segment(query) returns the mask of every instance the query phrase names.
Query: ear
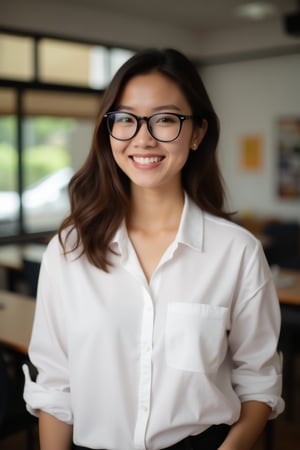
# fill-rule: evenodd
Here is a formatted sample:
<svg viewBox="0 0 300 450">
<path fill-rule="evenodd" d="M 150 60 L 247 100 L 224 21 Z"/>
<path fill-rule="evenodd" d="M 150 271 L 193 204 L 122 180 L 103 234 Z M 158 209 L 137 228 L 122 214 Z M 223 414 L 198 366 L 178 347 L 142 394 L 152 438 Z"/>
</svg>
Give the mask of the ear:
<svg viewBox="0 0 300 450">
<path fill-rule="evenodd" d="M 195 151 L 196 150 L 200 147 L 199 146 L 204 138 L 206 134 L 208 127 L 208 123 L 206 119 L 203 119 L 200 127 L 196 127 L 194 128 L 193 133 L 191 140 L 191 146 L 190 144 L 191 149 Z"/>
</svg>

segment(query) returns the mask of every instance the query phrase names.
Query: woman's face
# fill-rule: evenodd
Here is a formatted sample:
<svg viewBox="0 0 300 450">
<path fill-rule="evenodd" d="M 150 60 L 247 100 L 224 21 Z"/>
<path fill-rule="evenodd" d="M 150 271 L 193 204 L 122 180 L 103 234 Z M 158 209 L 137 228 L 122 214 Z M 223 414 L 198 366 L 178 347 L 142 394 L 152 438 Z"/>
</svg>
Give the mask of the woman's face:
<svg viewBox="0 0 300 450">
<path fill-rule="evenodd" d="M 128 141 L 120 141 L 110 136 L 111 147 L 114 159 L 123 172 L 129 177 L 133 186 L 142 188 L 155 189 L 177 186 L 181 184 L 181 171 L 188 157 L 190 149 L 197 148 L 206 133 L 206 121 L 202 128 L 195 128 L 193 120 L 184 120 L 182 126 L 181 133 L 173 142 L 161 142 L 152 137 L 148 131 L 146 122 L 142 121 L 138 133 Z M 192 115 L 191 108 L 179 86 L 169 78 L 157 72 L 153 72 L 145 74 L 138 75 L 129 80 L 120 96 L 116 111 L 132 113 L 138 116 L 149 116 L 156 113 L 166 112 L 187 115 Z"/>
</svg>

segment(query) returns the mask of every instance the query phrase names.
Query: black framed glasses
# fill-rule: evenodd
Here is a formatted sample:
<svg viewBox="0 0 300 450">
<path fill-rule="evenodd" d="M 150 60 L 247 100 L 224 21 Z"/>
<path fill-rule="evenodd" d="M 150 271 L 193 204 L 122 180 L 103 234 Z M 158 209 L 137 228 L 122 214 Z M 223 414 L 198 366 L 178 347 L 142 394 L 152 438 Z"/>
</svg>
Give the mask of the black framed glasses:
<svg viewBox="0 0 300 450">
<path fill-rule="evenodd" d="M 186 120 L 190 120 L 194 118 L 194 116 L 166 112 L 154 114 L 150 116 L 138 116 L 131 113 L 120 111 L 109 112 L 104 115 L 106 119 L 109 134 L 114 138 L 121 141 L 127 141 L 133 138 L 138 132 L 141 126 L 141 121 L 146 121 L 148 131 L 155 140 L 162 142 L 172 142 L 178 137 L 181 131 L 183 122 Z"/>
</svg>

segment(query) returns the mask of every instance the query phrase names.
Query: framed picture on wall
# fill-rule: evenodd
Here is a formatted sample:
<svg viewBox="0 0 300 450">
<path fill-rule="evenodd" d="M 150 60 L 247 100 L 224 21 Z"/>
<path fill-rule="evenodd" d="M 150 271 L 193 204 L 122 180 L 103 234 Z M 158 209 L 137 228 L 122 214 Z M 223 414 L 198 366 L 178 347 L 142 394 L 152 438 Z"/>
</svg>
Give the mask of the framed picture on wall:
<svg viewBox="0 0 300 450">
<path fill-rule="evenodd" d="M 277 192 L 279 197 L 285 199 L 296 199 L 300 200 L 300 116 L 297 118 L 286 117 L 284 118 L 280 118 L 278 122 L 278 146 L 277 169 Z"/>
<path fill-rule="evenodd" d="M 263 140 L 262 136 L 258 135 L 244 135 L 241 139 L 241 149 L 240 158 L 241 168 L 245 171 L 257 171 L 262 169 L 263 163 Z"/>
</svg>

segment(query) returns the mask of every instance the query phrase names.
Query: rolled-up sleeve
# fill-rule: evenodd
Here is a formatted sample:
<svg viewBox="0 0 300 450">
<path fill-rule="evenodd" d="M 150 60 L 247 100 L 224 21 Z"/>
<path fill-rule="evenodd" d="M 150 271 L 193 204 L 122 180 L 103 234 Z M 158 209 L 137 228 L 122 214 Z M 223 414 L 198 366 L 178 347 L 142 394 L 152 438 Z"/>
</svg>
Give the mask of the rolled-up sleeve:
<svg viewBox="0 0 300 450">
<path fill-rule="evenodd" d="M 26 403 L 27 409 L 32 415 L 38 416 L 40 410 L 46 411 L 60 420 L 69 424 L 73 424 L 73 419 L 71 411 L 70 397 L 70 393 L 48 388 L 32 381 L 30 375 L 29 370 L 27 365 L 23 365 L 23 369 L 25 377 L 24 399 Z"/>
<path fill-rule="evenodd" d="M 259 244 L 241 277 L 236 301 L 232 316 L 232 325 L 229 338 L 233 361 L 232 381 L 235 391 L 242 402 L 253 400 L 264 402 L 272 408 L 270 418 L 274 418 L 284 410 L 284 402 L 281 397 L 282 387 L 282 358 L 278 350 L 278 343 L 281 321 L 279 302 L 269 267 Z"/>
<path fill-rule="evenodd" d="M 64 312 L 64 307 L 63 302 L 56 287 L 59 282 L 59 267 L 53 278 L 47 269 L 47 255 L 44 255 L 40 273 L 35 316 L 29 350 L 29 356 L 32 363 L 37 370 L 38 374 L 36 380 L 32 381 L 28 367 L 25 365 L 23 369 L 25 376 L 24 398 L 28 411 L 34 415 L 38 416 L 40 409 L 67 423 L 73 422 L 70 394 L 68 367 L 67 336 L 67 325 Z"/>
</svg>

